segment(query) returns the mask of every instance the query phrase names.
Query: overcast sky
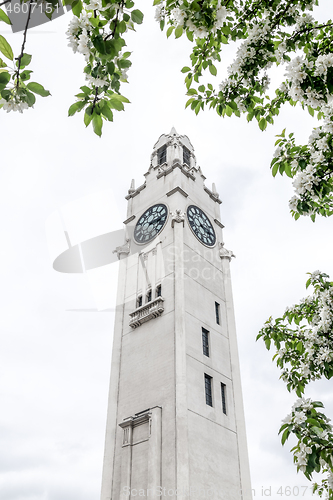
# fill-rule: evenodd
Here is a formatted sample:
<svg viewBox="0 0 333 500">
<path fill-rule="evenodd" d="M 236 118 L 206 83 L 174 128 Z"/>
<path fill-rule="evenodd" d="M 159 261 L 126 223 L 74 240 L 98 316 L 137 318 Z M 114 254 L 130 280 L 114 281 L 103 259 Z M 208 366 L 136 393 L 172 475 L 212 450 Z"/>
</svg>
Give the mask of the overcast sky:
<svg viewBox="0 0 333 500">
<path fill-rule="evenodd" d="M 48 98 L 37 98 L 35 109 L 19 114 L 1 112 L 1 197 L 1 241 L 0 382 L 1 400 L 0 423 L 0 500 L 98 500 L 100 489 L 114 316 L 112 311 L 97 312 L 93 292 L 86 275 L 61 274 L 53 270 L 45 229 L 50 216 L 77 200 L 111 190 L 114 208 L 111 224 L 118 228 L 126 217 L 126 196 L 132 177 L 138 185 L 143 182 L 154 144 L 162 133 L 168 133 L 172 126 L 190 138 L 209 188 L 214 181 L 222 199 L 221 212 L 226 246 L 236 254 L 231 267 L 253 488 L 257 499 L 262 497 L 262 487 L 271 489 L 271 498 L 279 500 L 278 488 L 307 486 L 307 480 L 296 473 L 289 450 L 293 443 L 282 448 L 277 433 L 281 420 L 288 413 L 295 397 L 288 394 L 269 353 L 254 339 L 267 317 L 283 314 L 286 306 L 298 302 L 305 294 L 306 272 L 319 269 L 333 276 L 332 250 L 333 246 L 332 219 L 318 220 L 315 224 L 304 218 L 296 222 L 289 215 L 288 202 L 293 192 L 289 178 L 272 178 L 269 166 L 274 148 L 274 138 L 286 125 L 288 131 L 294 131 L 299 142 L 306 141 L 315 122 L 305 111 L 286 108 L 267 131 L 261 132 L 255 123 L 247 124 L 245 118 L 220 119 L 212 110 L 196 115 L 183 107 L 186 101 L 181 67 L 187 64 L 190 45 L 186 40 L 167 40 L 153 20 L 153 9 L 146 7 L 144 24 L 128 37 L 128 49 L 133 51 L 129 82 L 122 91 L 131 101 L 124 114 L 115 112 L 114 124 L 105 123 L 102 140 L 84 128 L 82 115 L 67 118 L 67 111 L 84 80 L 82 75 L 83 57 L 73 54 L 64 36 L 71 14 L 67 14 L 45 26 L 29 30 L 26 51 L 33 55 L 34 80 L 43 84 L 53 95 Z M 328 415 L 333 415 L 332 384 L 326 381 L 311 385 L 307 395 L 324 400 Z M 10 34 L 3 22 L 1 27 L 17 54 L 22 42 L 22 34 Z M 329 0 L 322 2 L 321 18 L 329 17 Z M 301 497 L 304 490 L 295 491 L 291 498 Z M 231 61 L 231 51 L 227 51 L 225 59 Z M 301 498 L 311 499 L 310 492 Z M 223 67 L 217 75 L 223 78 Z"/>
</svg>

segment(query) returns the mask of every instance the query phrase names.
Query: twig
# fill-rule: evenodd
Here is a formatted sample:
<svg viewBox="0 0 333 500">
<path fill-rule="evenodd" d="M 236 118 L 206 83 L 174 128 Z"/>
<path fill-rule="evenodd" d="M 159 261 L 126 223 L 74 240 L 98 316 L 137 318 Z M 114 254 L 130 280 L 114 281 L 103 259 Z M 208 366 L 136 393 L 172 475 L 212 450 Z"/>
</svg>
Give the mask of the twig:
<svg viewBox="0 0 333 500">
<path fill-rule="evenodd" d="M 115 22 L 114 28 L 112 32 L 104 38 L 104 41 L 108 40 L 111 36 L 113 39 L 115 34 L 118 22 L 118 16 L 120 11 L 123 6 L 124 2 L 122 1 L 119 8 L 117 10 Z"/>
<path fill-rule="evenodd" d="M 24 50 L 25 46 L 27 33 L 28 27 L 30 20 L 31 16 L 32 0 L 29 1 L 29 6 L 27 19 L 25 27 L 23 41 L 21 49 L 21 52 L 18 58 L 16 58 L 18 62 L 18 68 L 16 72 L 16 79 L 17 77 L 16 85 L 17 91 L 19 87 L 19 76 L 20 72 L 21 60 L 24 54 Z"/>
<path fill-rule="evenodd" d="M 98 100 L 98 88 L 96 85 L 95 90 L 95 95 L 92 107 L 91 114 L 93 113 L 95 107 Z"/>
</svg>

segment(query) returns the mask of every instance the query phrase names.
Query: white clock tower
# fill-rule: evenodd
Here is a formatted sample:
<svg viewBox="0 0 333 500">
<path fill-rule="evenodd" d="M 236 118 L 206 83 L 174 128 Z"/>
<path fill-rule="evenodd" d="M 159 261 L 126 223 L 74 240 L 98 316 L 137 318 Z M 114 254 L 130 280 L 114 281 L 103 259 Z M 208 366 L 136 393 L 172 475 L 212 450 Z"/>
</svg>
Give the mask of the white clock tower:
<svg viewBox="0 0 333 500">
<path fill-rule="evenodd" d="M 187 500 L 251 500 L 251 489 L 236 335 L 229 267 L 232 253 L 224 248 L 219 206 L 221 201 L 214 185 L 211 191 L 204 185 L 205 177 L 197 165 L 191 140 L 172 129 L 169 134 L 161 136 L 154 147 L 144 184 L 137 188 L 132 184 L 127 196 L 128 206 L 126 225 L 127 236 L 124 245 L 116 249 L 120 262 L 117 305 L 114 335 L 101 500 L 116 500 L 137 498 Z"/>
</svg>

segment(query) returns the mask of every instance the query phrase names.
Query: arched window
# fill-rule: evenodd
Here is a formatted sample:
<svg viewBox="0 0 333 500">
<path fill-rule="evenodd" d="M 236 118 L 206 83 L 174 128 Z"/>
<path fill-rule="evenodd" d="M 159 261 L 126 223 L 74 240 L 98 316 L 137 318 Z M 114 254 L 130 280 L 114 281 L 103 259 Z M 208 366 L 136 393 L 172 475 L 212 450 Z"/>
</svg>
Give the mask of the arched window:
<svg viewBox="0 0 333 500">
<path fill-rule="evenodd" d="M 162 165 L 162 164 L 166 163 L 167 159 L 167 150 L 166 146 L 167 145 L 163 146 L 158 150 L 158 165 Z"/>
<path fill-rule="evenodd" d="M 191 154 L 189 150 L 189 149 L 184 146 L 183 147 L 183 163 L 190 167 L 190 162 Z"/>
</svg>

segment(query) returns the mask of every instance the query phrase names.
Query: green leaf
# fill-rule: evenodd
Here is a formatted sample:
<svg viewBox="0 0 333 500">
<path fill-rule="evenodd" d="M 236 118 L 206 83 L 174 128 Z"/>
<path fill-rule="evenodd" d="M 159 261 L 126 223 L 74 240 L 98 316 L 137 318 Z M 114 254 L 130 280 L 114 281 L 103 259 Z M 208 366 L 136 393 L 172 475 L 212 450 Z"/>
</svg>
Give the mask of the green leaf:
<svg viewBox="0 0 333 500">
<path fill-rule="evenodd" d="M 110 75 L 112 75 L 114 73 L 115 69 L 115 64 L 111 61 L 110 63 L 109 61 L 106 65 L 107 70 Z"/>
<path fill-rule="evenodd" d="M 47 97 L 47 96 L 51 95 L 49 91 L 44 89 L 44 88 L 41 84 L 34 82 L 30 82 L 27 86 L 28 89 L 33 92 L 43 97 Z"/>
<path fill-rule="evenodd" d="M 80 17 L 80 15 L 82 11 L 83 7 L 82 2 L 81 0 L 76 0 L 72 5 L 72 10 L 73 14 L 77 17 Z"/>
<path fill-rule="evenodd" d="M 7 70 L 3 70 L 0 74 L 0 85 L 6 86 L 7 84 L 10 80 L 10 75 L 8 71 Z"/>
<path fill-rule="evenodd" d="M 0 50 L 4 56 L 13 61 L 14 57 L 13 52 L 11 47 L 5 38 L 1 35 L 0 36 Z"/>
<path fill-rule="evenodd" d="M 176 39 L 182 36 L 183 32 L 183 28 L 179 26 L 175 29 L 175 37 Z"/>
<path fill-rule="evenodd" d="M 233 111 L 231 107 L 228 105 L 226 107 L 226 112 L 227 116 L 231 117 Z"/>
<path fill-rule="evenodd" d="M 190 69 L 192 68 L 190 68 L 186 66 L 184 67 L 183 67 L 181 71 L 182 73 L 186 73 L 192 70 Z"/>
<path fill-rule="evenodd" d="M 259 128 L 263 131 L 265 130 L 267 126 L 267 122 L 265 118 L 261 118 L 259 122 Z"/>
<path fill-rule="evenodd" d="M 187 95 L 191 95 L 198 94 L 197 90 L 192 88 L 188 90 Z"/>
<path fill-rule="evenodd" d="M 193 97 L 191 98 L 186 102 L 185 109 L 191 104 L 195 101 L 195 98 Z"/>
<path fill-rule="evenodd" d="M 83 101 L 77 101 L 77 102 L 71 105 L 68 111 L 68 116 L 73 116 L 77 111 L 81 111 L 85 105 L 86 103 Z"/>
<path fill-rule="evenodd" d="M 105 116 L 108 120 L 112 122 L 113 120 L 113 114 L 111 110 L 106 103 L 105 103 L 101 111 L 103 116 Z"/>
<path fill-rule="evenodd" d="M 133 10 L 131 13 L 131 17 L 133 22 L 137 24 L 142 24 L 144 16 L 142 12 L 139 10 Z"/>
<path fill-rule="evenodd" d="M 284 165 L 284 169 L 287 176 L 291 178 L 293 177 L 292 174 L 291 169 L 291 165 L 289 163 L 285 162 Z"/>
<path fill-rule="evenodd" d="M 278 171 L 279 167 L 279 163 L 275 163 L 273 167 L 272 168 L 272 173 L 273 177 L 275 177 Z"/>
<path fill-rule="evenodd" d="M 33 106 L 36 100 L 36 99 L 33 93 L 32 93 L 28 91 L 26 91 L 26 102 L 28 103 L 29 107 Z"/>
<path fill-rule="evenodd" d="M 101 116 L 96 114 L 93 114 L 92 123 L 93 123 L 93 127 L 95 134 L 101 137 L 102 133 L 102 131 L 103 121 Z"/>
<path fill-rule="evenodd" d="M 104 40 L 102 36 L 101 35 L 97 35 L 92 41 L 95 48 L 102 54 L 106 54 L 106 45 Z M 113 48 L 113 43 L 112 45 L 109 43 L 113 41 L 109 41 L 108 47 L 110 44 Z"/>
<path fill-rule="evenodd" d="M 154 6 L 155 6 L 161 3 L 162 0 L 154 0 L 153 5 Z"/>
<path fill-rule="evenodd" d="M 166 34 L 167 38 L 169 38 L 172 33 L 174 29 L 174 26 L 170 26 L 167 31 Z"/>
<path fill-rule="evenodd" d="M 193 36 L 193 32 L 187 29 L 186 31 L 186 35 L 189 40 L 189 41 L 193 42 L 194 38 Z"/>
<path fill-rule="evenodd" d="M 289 428 L 285 429 L 282 435 L 281 440 L 282 445 L 284 445 L 284 444 L 288 438 L 290 434 Z"/>
<path fill-rule="evenodd" d="M 309 114 L 313 117 L 314 117 L 314 112 L 313 108 L 308 105 L 307 107 L 308 109 Z"/>
<path fill-rule="evenodd" d="M 31 55 L 27 54 L 24 53 L 20 61 L 20 68 L 24 68 L 30 64 L 32 57 Z M 17 59 L 16 63 L 16 67 L 17 65 L 17 68 L 19 63 Z"/>
<path fill-rule="evenodd" d="M 0 10 L 0 21 L 2 21 L 9 25 L 11 25 L 12 24 L 9 18 L 5 12 L 1 9 Z"/>
<path fill-rule="evenodd" d="M 7 66 L 5 62 L 0 58 L 0 68 L 6 68 Z"/>
<path fill-rule="evenodd" d="M 92 26 L 96 28 L 97 28 L 99 24 L 99 20 L 98 18 L 90 17 L 90 20 L 89 21 Z"/>
<path fill-rule="evenodd" d="M 33 72 L 30 70 L 24 70 L 20 75 L 20 77 L 22 81 L 26 81 L 30 79 L 30 74 Z"/>
<path fill-rule="evenodd" d="M 132 64 L 130 60 L 126 59 L 121 59 L 118 61 L 118 65 L 120 69 L 124 69 L 129 68 Z"/>
<path fill-rule="evenodd" d="M 86 126 L 87 127 L 89 125 L 92 120 L 93 116 L 92 114 L 88 114 L 86 111 L 84 114 L 84 123 Z"/>
<path fill-rule="evenodd" d="M 118 33 L 122 33 L 126 32 L 127 26 L 125 21 L 122 21 L 117 24 L 117 29 Z"/>
<path fill-rule="evenodd" d="M 89 87 L 85 86 L 81 86 L 80 89 L 87 95 L 89 95 L 91 91 L 91 89 Z"/>
<path fill-rule="evenodd" d="M 318 420 L 316 420 L 312 418 L 308 418 L 307 421 L 309 423 L 313 426 L 317 426 L 319 425 L 317 421 Z"/>
<path fill-rule="evenodd" d="M 120 111 L 124 110 L 124 106 L 122 102 L 117 99 L 114 99 L 112 96 L 109 101 L 109 104 L 110 108 L 116 109 L 116 110 Z"/>
<path fill-rule="evenodd" d="M 128 103 L 130 103 L 129 99 L 128 99 L 120 94 L 115 93 L 110 96 L 113 100 L 117 100 L 121 102 Z"/>
<path fill-rule="evenodd" d="M 216 67 L 212 64 L 209 65 L 209 70 L 212 75 L 215 76 L 217 75 L 217 71 Z"/>
</svg>

